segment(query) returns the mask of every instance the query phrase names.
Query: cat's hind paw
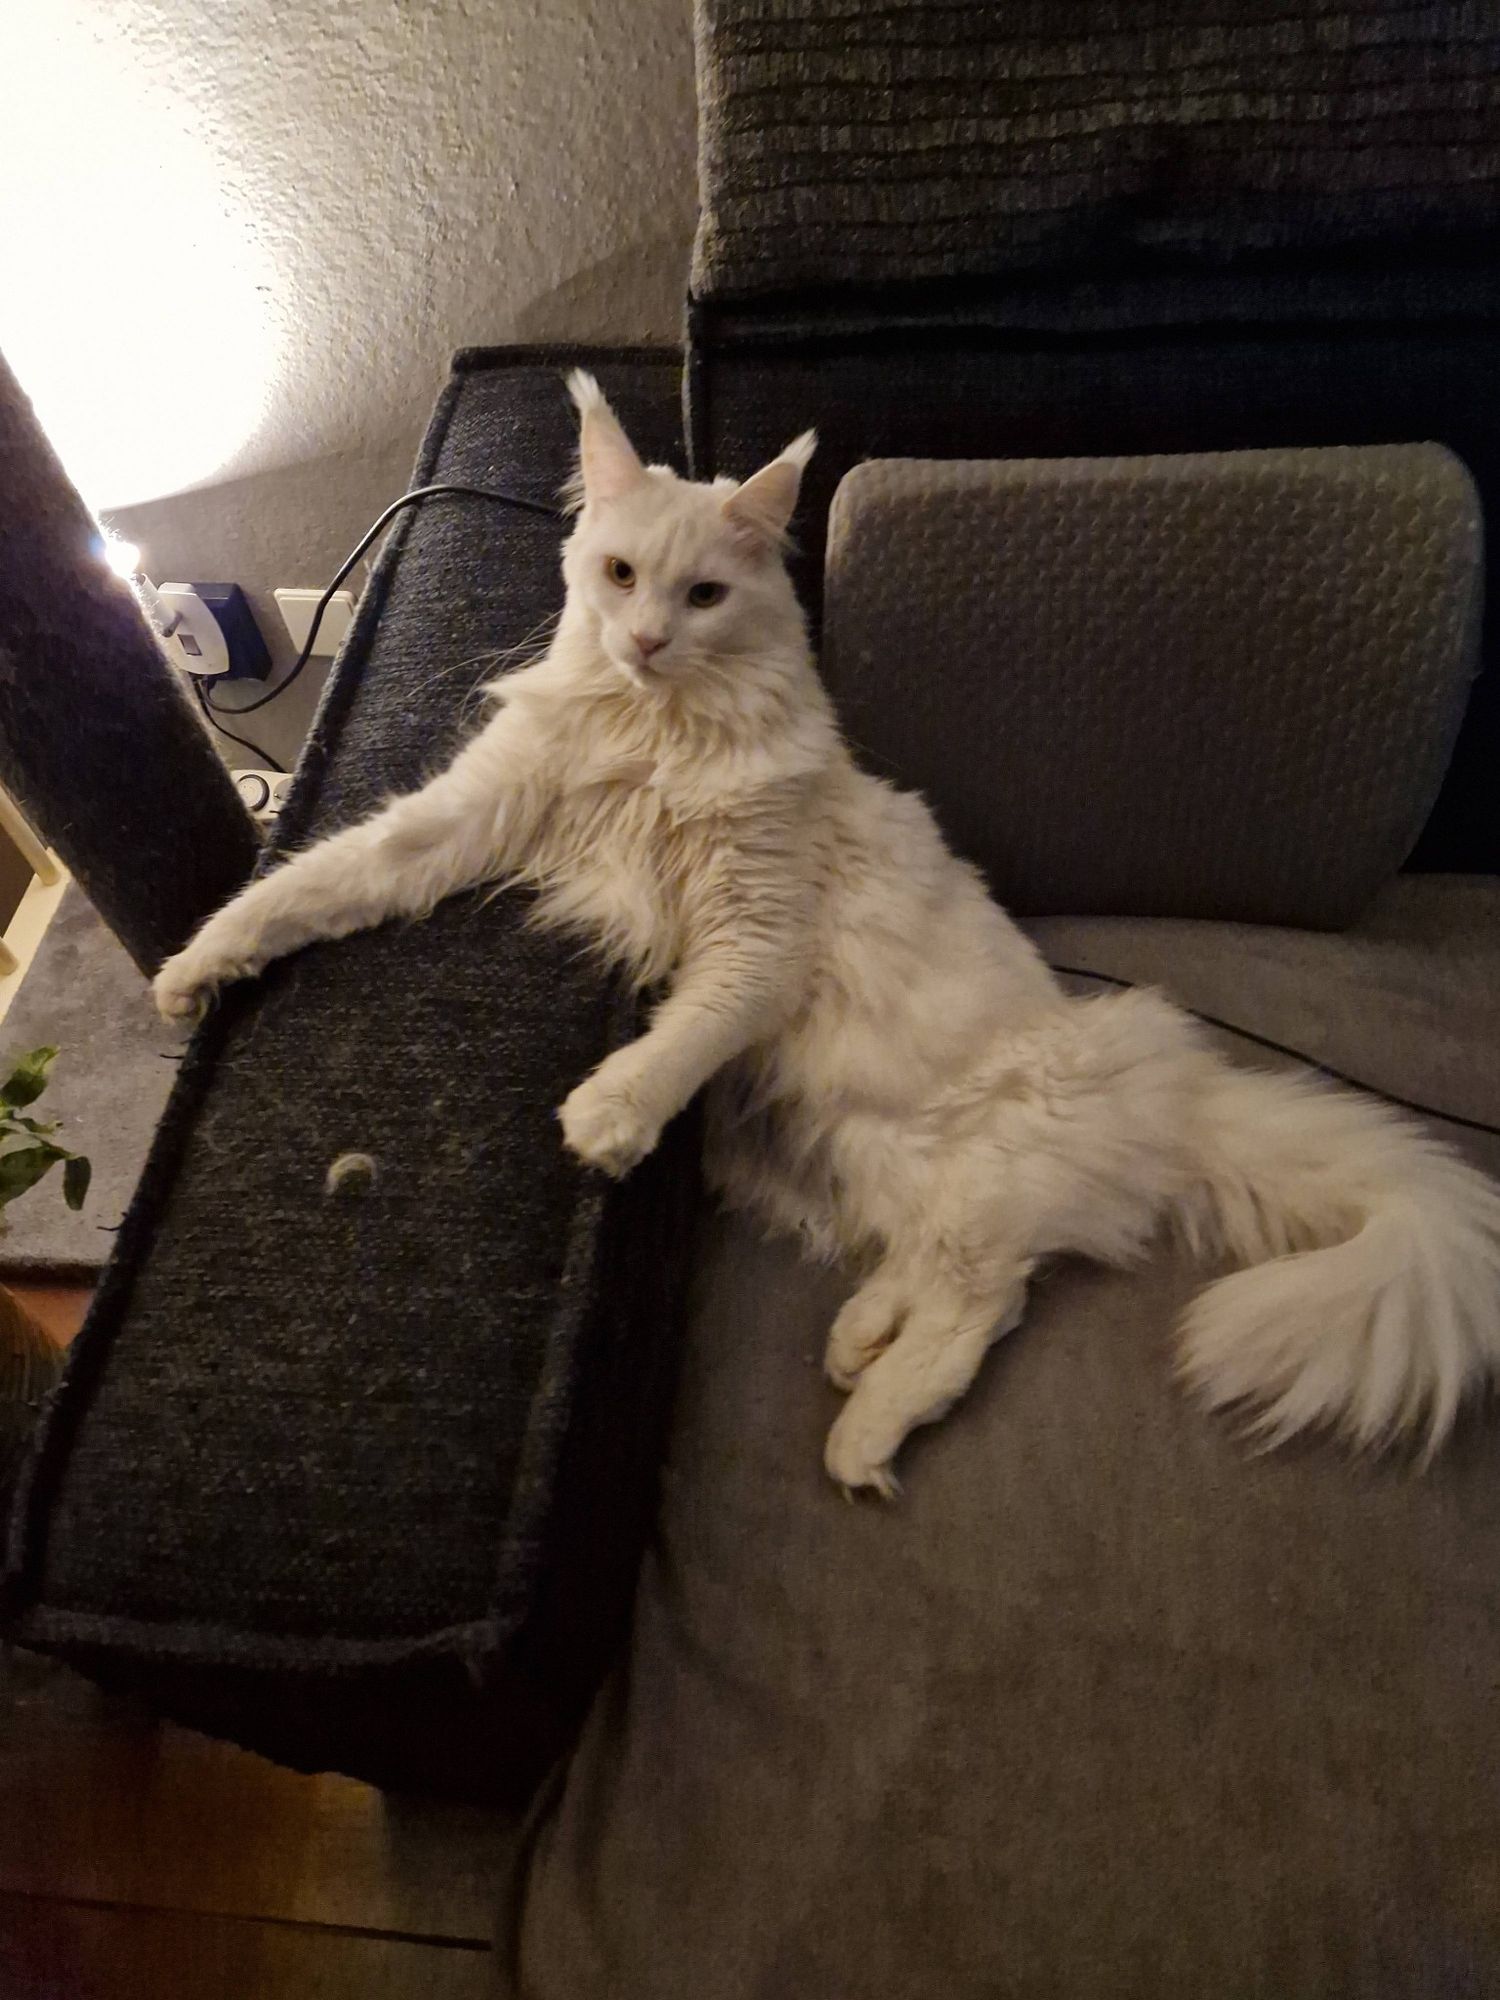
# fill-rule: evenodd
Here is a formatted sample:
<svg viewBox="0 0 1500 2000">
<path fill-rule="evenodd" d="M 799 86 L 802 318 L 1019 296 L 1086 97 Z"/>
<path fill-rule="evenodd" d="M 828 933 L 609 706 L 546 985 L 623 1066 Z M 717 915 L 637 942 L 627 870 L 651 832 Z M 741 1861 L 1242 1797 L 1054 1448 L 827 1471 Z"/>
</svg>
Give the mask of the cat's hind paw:
<svg viewBox="0 0 1500 2000">
<path fill-rule="evenodd" d="M 888 1501 L 898 1499 L 901 1489 L 882 1439 L 865 1424 L 855 1403 L 850 1403 L 830 1430 L 825 1450 L 825 1468 L 831 1478 L 851 1497 L 861 1489 L 869 1489 Z"/>
<path fill-rule="evenodd" d="M 876 1280 L 865 1284 L 847 1300 L 832 1323 L 824 1355 L 824 1371 L 831 1383 L 846 1394 L 852 1391 L 860 1374 L 891 1343 L 900 1328 L 908 1303 L 907 1298 L 889 1285 Z"/>
</svg>

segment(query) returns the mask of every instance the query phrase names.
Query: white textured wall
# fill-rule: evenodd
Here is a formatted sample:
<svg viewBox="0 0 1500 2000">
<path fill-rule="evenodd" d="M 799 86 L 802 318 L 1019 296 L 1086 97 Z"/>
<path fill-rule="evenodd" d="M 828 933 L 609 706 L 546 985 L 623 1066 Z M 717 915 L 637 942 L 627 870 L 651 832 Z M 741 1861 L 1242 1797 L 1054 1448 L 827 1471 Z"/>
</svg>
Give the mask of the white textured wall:
<svg viewBox="0 0 1500 2000">
<path fill-rule="evenodd" d="M 0 295 L 0 337 L 90 497 L 145 547 L 153 575 L 235 577 L 263 601 L 273 585 L 318 583 L 404 475 L 453 346 L 541 338 L 676 340 L 695 205 L 691 0 L 146 0 L 33 0 L 5 14 L 0 113 L 0 238 L 22 243 L 29 280 Z"/>
</svg>

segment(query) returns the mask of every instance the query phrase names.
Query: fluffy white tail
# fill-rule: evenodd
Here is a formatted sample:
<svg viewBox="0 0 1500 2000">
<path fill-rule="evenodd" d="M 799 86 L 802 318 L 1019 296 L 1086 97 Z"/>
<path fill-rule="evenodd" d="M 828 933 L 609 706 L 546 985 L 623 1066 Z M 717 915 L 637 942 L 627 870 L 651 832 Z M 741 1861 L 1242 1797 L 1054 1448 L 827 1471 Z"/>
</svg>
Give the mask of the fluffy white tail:
<svg viewBox="0 0 1500 2000">
<path fill-rule="evenodd" d="M 1211 1058 L 1196 1100 L 1201 1191 L 1178 1212 L 1184 1233 L 1199 1252 L 1221 1250 L 1250 1267 L 1209 1286 L 1183 1321 L 1182 1367 L 1191 1385 L 1212 1405 L 1258 1405 L 1255 1431 L 1274 1444 L 1310 1426 L 1335 1427 L 1360 1446 L 1379 1446 L 1420 1429 L 1429 1453 L 1447 1436 L 1465 1392 L 1500 1371 L 1500 1188 L 1411 1121 L 1368 1099 L 1300 1077 L 1237 1071 Z"/>
</svg>

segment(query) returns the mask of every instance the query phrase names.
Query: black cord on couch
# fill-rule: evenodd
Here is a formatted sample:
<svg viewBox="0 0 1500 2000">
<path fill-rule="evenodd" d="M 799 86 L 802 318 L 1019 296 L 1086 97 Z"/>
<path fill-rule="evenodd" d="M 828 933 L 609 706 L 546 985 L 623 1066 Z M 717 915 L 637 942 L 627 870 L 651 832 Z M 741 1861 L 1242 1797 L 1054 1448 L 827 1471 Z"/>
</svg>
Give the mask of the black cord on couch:
<svg viewBox="0 0 1500 2000">
<path fill-rule="evenodd" d="M 1491 1136 L 1500 1136 L 1500 1127 L 1387 1091 L 1322 1062 L 1293 1047 L 1173 999 L 1182 1011 L 1213 1027 L 1308 1066 L 1333 1080 L 1411 1112 Z M 1048 961 L 1051 970 L 1056 974 L 1095 981 L 1134 991 L 1144 983 L 1097 971 Z"/>
</svg>

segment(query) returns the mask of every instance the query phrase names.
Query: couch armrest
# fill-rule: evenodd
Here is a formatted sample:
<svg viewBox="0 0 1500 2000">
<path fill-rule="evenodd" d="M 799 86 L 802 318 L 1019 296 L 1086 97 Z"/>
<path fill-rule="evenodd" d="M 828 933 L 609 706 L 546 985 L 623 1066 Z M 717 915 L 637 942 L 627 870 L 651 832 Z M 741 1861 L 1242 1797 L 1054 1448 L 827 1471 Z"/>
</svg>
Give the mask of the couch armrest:
<svg viewBox="0 0 1500 2000">
<path fill-rule="evenodd" d="M 645 1169 L 617 1188 L 563 1154 L 552 1107 L 635 1024 L 634 1004 L 561 938 L 530 928 L 522 895 L 454 897 L 428 920 L 309 948 L 230 996 L 194 1041 L 112 1263 L 41 1440 L 13 1525 L 8 1593 L 11 1636 L 151 1696 L 177 1717 L 303 1767 L 335 1767 L 387 1785 L 519 1796 L 562 1750 L 621 1632 L 647 1527 L 672 1378 L 697 1152 L 681 1124 Z M 280 849 L 347 822 L 440 766 L 476 718 L 476 690 L 502 652 L 525 643 L 560 601 L 557 524 L 474 501 L 433 502 L 394 531 L 330 684 L 276 842 Z M 416 474 L 551 496 L 567 471 L 574 435 L 561 368 L 587 359 L 646 449 L 665 458 L 676 450 L 676 356 L 504 352 L 459 357 Z M 375 1156 L 374 1182 L 326 1193 L 329 1162 L 346 1149 Z"/>
</svg>

